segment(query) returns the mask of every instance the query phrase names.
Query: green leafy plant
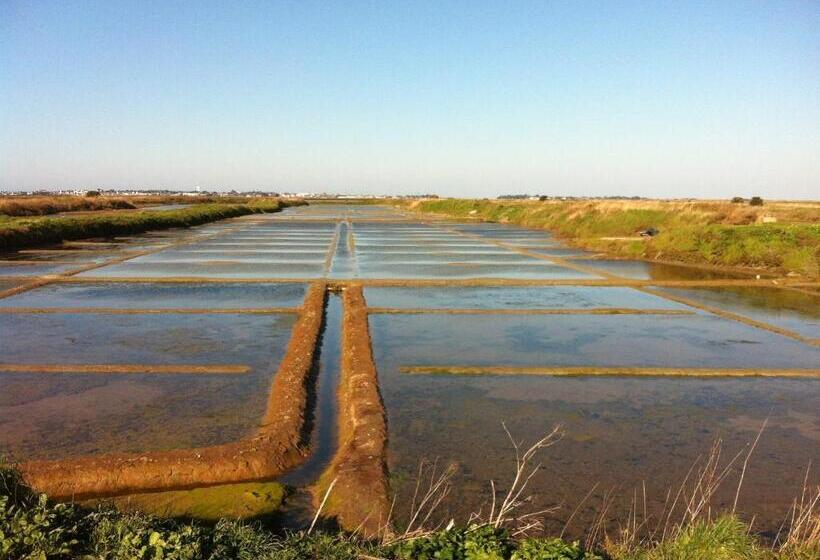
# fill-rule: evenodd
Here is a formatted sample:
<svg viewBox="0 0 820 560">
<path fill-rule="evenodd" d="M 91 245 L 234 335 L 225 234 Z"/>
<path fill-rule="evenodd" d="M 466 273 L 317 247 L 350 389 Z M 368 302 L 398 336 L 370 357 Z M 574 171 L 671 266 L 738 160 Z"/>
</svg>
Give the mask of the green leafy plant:
<svg viewBox="0 0 820 560">
<path fill-rule="evenodd" d="M 73 508 L 63 504 L 49 505 L 46 495 L 41 495 L 33 500 L 28 496 L 15 505 L 9 495 L 0 495 L 0 558 L 35 560 L 50 558 L 70 558 L 79 542 L 76 537 L 77 531 Z"/>
<path fill-rule="evenodd" d="M 203 531 L 194 525 L 178 525 L 137 514 L 119 515 L 102 512 L 97 514 L 91 533 L 91 549 L 96 557 L 114 560 L 194 560 L 202 557 Z"/>
<path fill-rule="evenodd" d="M 437 532 L 427 536 L 406 541 L 394 545 L 392 552 L 395 558 L 405 560 L 502 560 L 508 557 L 514 547 L 507 531 L 503 529 L 498 529 L 488 525 L 482 525 L 459 529 L 453 529 Z"/>
<path fill-rule="evenodd" d="M 585 552 L 577 542 L 568 543 L 560 538 L 554 538 L 544 539 L 530 538 L 521 542 L 518 548 L 511 556 L 511 560 L 601 560 L 603 559 L 599 556 L 589 552 Z"/>
</svg>

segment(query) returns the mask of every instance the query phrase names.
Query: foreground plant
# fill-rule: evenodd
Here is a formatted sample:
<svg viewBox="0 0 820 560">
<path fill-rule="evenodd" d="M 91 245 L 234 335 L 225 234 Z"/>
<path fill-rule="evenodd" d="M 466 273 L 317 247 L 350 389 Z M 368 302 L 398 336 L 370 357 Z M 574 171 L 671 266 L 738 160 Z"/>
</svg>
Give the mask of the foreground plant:
<svg viewBox="0 0 820 560">
<path fill-rule="evenodd" d="M 739 496 L 744 472 L 757 440 L 745 450 L 722 462 L 720 443 L 690 471 L 666 512 L 655 521 L 632 514 L 616 538 L 609 538 L 604 528 L 611 500 L 606 498 L 583 544 L 557 538 L 527 536 L 540 531 L 537 512 L 527 512 L 527 484 L 539 467 L 533 464 L 538 452 L 559 440 L 561 431 L 556 429 L 526 449 L 510 435 L 516 457 L 514 476 L 503 493 L 492 482 L 493 502 L 486 515 L 476 514 L 465 524 L 448 523 L 427 528 L 433 513 L 450 491 L 453 468 L 430 469 L 423 485 L 420 480 L 411 508 L 411 521 L 404 533 L 396 535 L 386 529 L 381 540 L 366 540 L 352 533 L 315 531 L 275 532 L 260 525 L 224 519 L 212 525 L 102 509 L 86 509 L 73 505 L 56 503 L 30 490 L 17 471 L 0 461 L 0 560 L 92 559 L 110 560 L 452 560 L 820 560 L 820 488 L 809 488 L 807 470 L 805 487 L 771 546 L 766 548 L 751 532 L 750 526 L 734 515 L 734 507 L 724 515 L 713 515 L 712 498 L 732 467 L 745 455 L 735 497 Z"/>
<path fill-rule="evenodd" d="M 45 494 L 35 499 L 26 499 L 16 503 L 7 495 L 1 495 L 0 500 L 0 558 L 50 558 L 69 557 L 79 543 L 77 539 L 77 527 L 72 508 L 63 504 L 49 504 Z"/>
</svg>

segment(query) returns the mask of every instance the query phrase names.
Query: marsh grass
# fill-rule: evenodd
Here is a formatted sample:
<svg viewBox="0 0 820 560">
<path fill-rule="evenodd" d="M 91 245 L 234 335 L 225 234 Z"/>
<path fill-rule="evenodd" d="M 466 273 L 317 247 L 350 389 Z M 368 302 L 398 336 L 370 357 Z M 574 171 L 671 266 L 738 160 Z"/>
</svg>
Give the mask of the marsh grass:
<svg viewBox="0 0 820 560">
<path fill-rule="evenodd" d="M 610 200 L 547 202 L 447 199 L 396 203 L 410 209 L 452 217 L 474 219 L 550 230 L 582 247 L 624 257 L 668 260 L 684 263 L 761 269 L 813 277 L 820 275 L 820 203 L 769 203 L 761 208 L 714 201 L 614 201 Z M 656 237 L 636 240 L 637 232 L 651 226 L 661 231 Z M 767 223 L 767 219 L 775 219 L 777 223 Z"/>
<path fill-rule="evenodd" d="M 250 201 L 259 200 L 277 200 L 273 197 L 217 196 L 207 195 L 196 196 L 172 195 L 151 195 L 105 196 L 91 197 L 87 196 L 59 195 L 26 196 L 14 195 L 12 196 L 0 196 L 0 216 L 15 217 L 43 216 L 71 212 L 90 212 L 112 210 L 131 210 L 154 205 L 181 204 L 190 205 L 215 203 L 224 204 L 246 204 Z"/>
<path fill-rule="evenodd" d="M 16 217 L 29 216 L 42 216 L 66 212 L 112 210 L 123 209 L 134 209 L 138 207 L 132 202 L 123 198 L 115 197 L 48 196 L 24 197 L 15 196 L 11 197 L 0 197 L 0 215 Z"/>
<path fill-rule="evenodd" d="M 248 201 L 244 204 L 199 204 L 178 210 L 158 211 L 145 210 L 130 212 L 103 212 L 73 216 L 22 218 L 14 218 L 0 222 L 0 251 L 8 251 L 33 246 L 60 242 L 70 240 L 138 234 L 148 231 L 182 227 L 190 227 L 224 219 L 242 216 L 248 214 L 277 212 L 289 205 L 300 204 L 292 201 L 284 202 L 277 199 L 262 198 Z"/>
</svg>

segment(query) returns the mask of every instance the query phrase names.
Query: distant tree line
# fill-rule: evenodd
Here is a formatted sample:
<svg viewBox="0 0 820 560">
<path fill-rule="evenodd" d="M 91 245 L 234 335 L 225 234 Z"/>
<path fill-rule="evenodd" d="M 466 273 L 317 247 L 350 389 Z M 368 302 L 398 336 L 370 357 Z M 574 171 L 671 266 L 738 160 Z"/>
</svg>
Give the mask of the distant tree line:
<svg viewBox="0 0 820 560">
<path fill-rule="evenodd" d="M 758 196 L 752 196 L 748 201 L 748 205 L 755 206 L 761 206 L 765 203 L 762 198 Z M 736 196 L 731 199 L 731 202 L 737 204 L 742 204 L 747 202 L 743 197 Z"/>
</svg>

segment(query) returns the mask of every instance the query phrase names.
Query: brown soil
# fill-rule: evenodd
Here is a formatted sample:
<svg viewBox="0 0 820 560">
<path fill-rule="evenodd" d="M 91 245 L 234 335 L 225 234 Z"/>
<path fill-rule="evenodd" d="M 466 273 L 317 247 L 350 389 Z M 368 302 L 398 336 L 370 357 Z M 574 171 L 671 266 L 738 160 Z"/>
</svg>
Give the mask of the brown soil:
<svg viewBox="0 0 820 560">
<path fill-rule="evenodd" d="M 372 354 L 366 306 L 361 286 L 350 286 L 344 290 L 343 338 L 341 376 L 339 391 L 339 448 L 330 466 L 323 474 L 314 490 L 314 500 L 317 508 L 331 483 L 335 483 L 322 512 L 325 517 L 335 518 L 341 527 L 347 530 L 360 532 L 367 537 L 376 535 L 387 526 L 389 513 L 388 484 L 386 460 L 387 429 L 385 412 L 379 390 L 377 373 Z"/>
<path fill-rule="evenodd" d="M 114 454 L 59 461 L 34 461 L 21 465 L 21 469 L 31 486 L 58 499 L 94 497 L 157 490 L 167 490 L 198 486 L 249 481 L 276 476 L 302 462 L 307 455 L 303 435 L 307 404 L 308 383 L 323 319 L 326 290 L 324 283 L 315 283 L 310 288 L 298 320 L 294 327 L 287 350 L 271 386 L 267 411 L 259 429 L 251 436 L 231 444 L 174 451 L 139 454 Z"/>
</svg>

